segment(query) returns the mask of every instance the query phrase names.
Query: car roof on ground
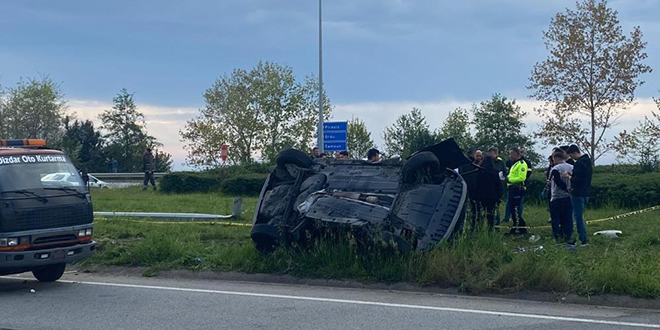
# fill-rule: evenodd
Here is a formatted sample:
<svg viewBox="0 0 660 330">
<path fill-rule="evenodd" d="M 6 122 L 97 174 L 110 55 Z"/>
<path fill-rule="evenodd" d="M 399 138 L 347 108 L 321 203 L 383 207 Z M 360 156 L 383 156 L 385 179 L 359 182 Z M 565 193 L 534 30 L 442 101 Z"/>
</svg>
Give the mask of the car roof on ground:
<svg viewBox="0 0 660 330">
<path fill-rule="evenodd" d="M 0 148 L 0 156 L 28 155 L 49 154 L 54 154 L 61 155 L 65 154 L 62 151 L 50 149 L 32 148 L 14 148 L 8 147 L 10 148 Z"/>
</svg>

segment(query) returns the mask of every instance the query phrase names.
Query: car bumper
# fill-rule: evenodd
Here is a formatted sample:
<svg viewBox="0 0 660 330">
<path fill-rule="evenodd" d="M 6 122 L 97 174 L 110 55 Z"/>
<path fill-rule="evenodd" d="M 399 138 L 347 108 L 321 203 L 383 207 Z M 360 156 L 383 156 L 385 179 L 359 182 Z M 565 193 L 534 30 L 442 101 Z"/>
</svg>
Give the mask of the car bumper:
<svg viewBox="0 0 660 330">
<path fill-rule="evenodd" d="M 48 249 L 44 249 L 28 251 L 8 252 L 0 252 L 0 272 L 5 273 L 14 269 L 26 271 L 32 269 L 53 264 L 70 263 L 86 258 L 92 255 L 96 248 L 96 242 L 89 242 L 91 243 L 80 244 L 73 246 Z"/>
</svg>

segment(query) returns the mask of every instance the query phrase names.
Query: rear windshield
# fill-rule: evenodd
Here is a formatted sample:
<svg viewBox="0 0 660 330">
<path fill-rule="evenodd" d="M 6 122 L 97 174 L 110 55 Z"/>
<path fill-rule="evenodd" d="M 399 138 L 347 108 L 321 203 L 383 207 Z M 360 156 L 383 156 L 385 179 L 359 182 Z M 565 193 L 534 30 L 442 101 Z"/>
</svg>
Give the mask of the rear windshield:
<svg viewBox="0 0 660 330">
<path fill-rule="evenodd" d="M 68 160 L 64 155 L 27 155 L 5 156 L 0 157 L 0 191 L 29 190 L 50 187 L 84 187 L 84 184 L 76 168 Z"/>
</svg>

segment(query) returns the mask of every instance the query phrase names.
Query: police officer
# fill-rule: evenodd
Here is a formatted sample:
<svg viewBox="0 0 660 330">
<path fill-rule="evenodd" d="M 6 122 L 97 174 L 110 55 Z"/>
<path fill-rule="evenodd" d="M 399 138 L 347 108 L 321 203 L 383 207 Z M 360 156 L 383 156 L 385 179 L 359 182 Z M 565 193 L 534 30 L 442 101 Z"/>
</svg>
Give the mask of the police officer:
<svg viewBox="0 0 660 330">
<path fill-rule="evenodd" d="M 518 233 L 523 234 L 527 234 L 527 228 L 522 228 L 519 229 L 514 227 L 526 227 L 526 224 L 520 211 L 522 204 L 522 200 L 526 191 L 525 182 L 528 177 L 529 168 L 527 162 L 523 159 L 522 154 L 519 148 L 515 147 L 510 149 L 509 157 L 512 163 L 509 173 L 506 180 L 509 191 L 508 200 L 508 206 L 513 222 L 513 227 L 510 232 L 512 234 Z"/>
</svg>

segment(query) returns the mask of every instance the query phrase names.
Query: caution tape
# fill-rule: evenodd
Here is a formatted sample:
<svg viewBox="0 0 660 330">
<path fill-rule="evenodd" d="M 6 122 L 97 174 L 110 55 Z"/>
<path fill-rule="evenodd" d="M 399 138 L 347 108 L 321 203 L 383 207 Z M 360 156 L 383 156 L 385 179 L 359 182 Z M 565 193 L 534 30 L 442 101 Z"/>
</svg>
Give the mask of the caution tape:
<svg viewBox="0 0 660 330">
<path fill-rule="evenodd" d="M 650 212 L 660 210 L 660 205 L 647 208 L 622 214 L 600 219 L 589 220 L 584 223 L 589 224 L 604 222 L 608 221 L 621 219 L 636 215 Z M 544 226 L 503 226 L 499 225 L 493 227 L 497 228 L 510 229 L 544 229 L 551 228 L 553 227 L 548 225 Z"/>
<path fill-rule="evenodd" d="M 156 224 L 195 224 L 214 225 L 227 226 L 248 227 L 252 227 L 252 224 L 234 222 L 220 221 L 184 221 L 186 222 L 180 221 L 155 221 L 141 220 L 137 220 L 118 218 L 95 218 L 95 221 L 117 221 L 137 223 Z"/>
<path fill-rule="evenodd" d="M 214 225 L 227 226 L 248 227 L 252 227 L 253 224 L 223 221 L 188 221 L 184 222 L 180 221 L 156 221 L 136 220 L 117 218 L 110 219 L 106 218 L 96 218 L 96 221 L 100 220 L 105 221 L 119 221 L 136 223 L 159 224 L 195 224 Z M 636 215 L 650 212 L 660 210 L 660 205 L 655 206 L 614 216 L 606 218 L 590 220 L 586 221 L 586 224 L 590 224 L 621 219 Z M 544 229 L 551 228 L 553 227 L 548 225 L 544 226 L 503 226 L 499 225 L 494 228 L 510 229 Z"/>
</svg>

